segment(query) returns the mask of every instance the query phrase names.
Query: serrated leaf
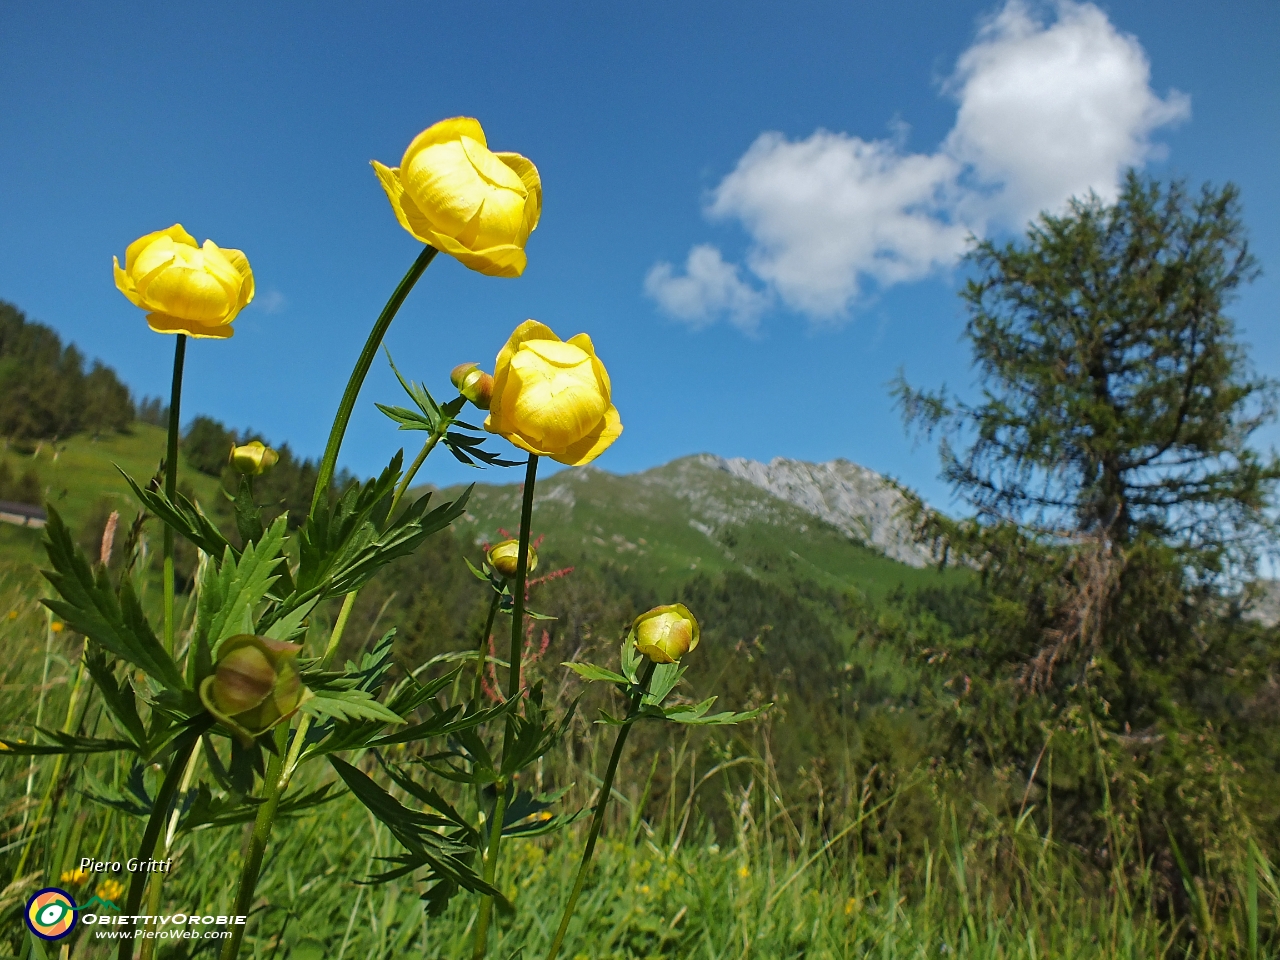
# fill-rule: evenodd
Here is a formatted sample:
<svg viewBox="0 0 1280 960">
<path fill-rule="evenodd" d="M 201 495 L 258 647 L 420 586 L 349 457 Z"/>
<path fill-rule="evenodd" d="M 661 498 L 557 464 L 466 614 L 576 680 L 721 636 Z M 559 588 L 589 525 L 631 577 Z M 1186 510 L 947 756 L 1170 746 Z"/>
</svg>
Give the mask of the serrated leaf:
<svg viewBox="0 0 1280 960">
<path fill-rule="evenodd" d="M 14 739 L 0 738 L 0 758 L 7 754 L 28 756 L 84 754 L 110 752 L 121 750 L 138 752 L 138 747 L 129 741 L 109 739 L 88 738 L 35 726 L 36 732 L 53 743 L 30 743 Z"/>
<path fill-rule="evenodd" d="M 594 681 L 604 681 L 626 685 L 630 683 L 626 677 L 614 672 L 589 663 L 579 662 L 564 662 L 560 665 L 567 667 L 589 682 Z"/>
<path fill-rule="evenodd" d="M 332 719 L 342 721 L 363 720 L 378 721 L 383 724 L 405 724 L 405 720 L 372 697 L 369 693 L 361 690 L 319 692 L 301 704 L 300 708 L 303 712 L 322 719 Z"/>
<path fill-rule="evenodd" d="M 182 675 L 151 629 L 134 594 L 131 582 L 127 577 L 121 584 L 119 600 L 112 589 L 104 569 L 96 579 L 83 554 L 73 542 L 69 531 L 56 510 L 50 507 L 44 546 L 55 571 L 44 573 L 62 599 L 43 602 L 74 630 L 87 636 L 120 659 L 138 666 L 168 689 L 179 692 L 185 689 Z"/>
</svg>

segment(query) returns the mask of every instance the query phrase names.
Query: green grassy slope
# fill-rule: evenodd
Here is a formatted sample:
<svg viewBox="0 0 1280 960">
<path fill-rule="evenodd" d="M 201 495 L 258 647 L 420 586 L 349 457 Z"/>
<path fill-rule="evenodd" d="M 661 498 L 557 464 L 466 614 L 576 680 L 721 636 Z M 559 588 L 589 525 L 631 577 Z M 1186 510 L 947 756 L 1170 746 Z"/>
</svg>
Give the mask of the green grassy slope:
<svg viewBox="0 0 1280 960">
<path fill-rule="evenodd" d="M 120 511 L 123 523 L 130 521 L 138 506 L 116 464 L 142 485 L 154 474 L 164 454 L 166 433 L 163 428 L 136 422 L 129 433 L 95 439 L 83 434 L 53 445 L 44 442 L 31 454 L 0 450 L 15 476 L 34 466 L 47 499 L 79 536 L 101 514 L 109 511 L 106 506 Z M 20 564 L 43 563 L 45 555 L 40 547 L 40 531 L 0 522 L 0 562 L 8 561 Z M 190 484 L 200 502 L 210 504 L 218 495 L 218 480 L 191 469 L 179 455 L 179 485 Z"/>
<path fill-rule="evenodd" d="M 965 574 L 914 568 L 888 558 L 786 502 L 693 456 L 639 474 L 620 476 L 589 468 L 567 470 L 539 482 L 535 503 L 533 533 L 545 536 L 545 550 L 561 556 L 614 565 L 664 593 L 698 573 L 712 574 L 732 570 L 779 583 L 810 581 L 841 592 L 853 587 L 874 600 L 900 585 L 908 589 L 952 580 Z M 475 487 L 465 516 L 455 523 L 455 531 L 463 540 L 494 541 L 518 529 L 520 484 Z"/>
</svg>

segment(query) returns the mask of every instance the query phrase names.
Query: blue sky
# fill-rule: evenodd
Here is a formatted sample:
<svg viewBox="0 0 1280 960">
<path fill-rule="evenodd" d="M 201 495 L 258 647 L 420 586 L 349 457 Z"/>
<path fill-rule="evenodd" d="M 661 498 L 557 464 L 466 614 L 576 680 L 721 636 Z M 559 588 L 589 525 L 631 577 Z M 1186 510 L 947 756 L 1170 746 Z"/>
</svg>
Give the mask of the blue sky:
<svg viewBox="0 0 1280 960">
<path fill-rule="evenodd" d="M 1260 371 L 1280 376 L 1280 177 L 1280 5 L 1273 0 L 1119 2 L 1108 5 L 976 2 L 868 4 L 740 2 L 504 5 L 500 3 L 4 5 L 0 25 L 0 295 L 116 368 L 139 395 L 166 392 L 173 340 L 154 334 L 112 284 L 110 262 L 137 235 L 180 221 L 197 237 L 246 251 L 259 288 L 230 341 L 191 344 L 183 413 L 206 413 L 318 456 L 352 361 L 382 303 L 420 248 L 397 224 L 368 162 L 395 164 L 416 132 L 448 115 L 479 117 L 494 149 L 519 151 L 539 165 L 545 188 L 544 218 L 528 244 L 529 268 L 520 280 L 487 279 L 441 257 L 416 288 L 386 340 L 402 370 L 443 394 L 452 365 L 474 359 L 487 366 L 512 328 L 532 316 L 566 336 L 587 330 L 610 371 L 626 432 L 596 465 L 626 473 L 699 451 L 759 459 L 844 457 L 897 477 L 944 504 L 935 451 L 906 437 L 884 386 L 900 367 L 916 385 L 970 383 L 955 260 L 967 231 L 1010 237 L 1031 213 L 1087 186 L 1106 194 L 1129 162 L 1161 177 L 1239 184 L 1253 247 L 1267 272 L 1233 308 Z M 371 474 L 414 436 L 397 433 L 372 402 L 398 402 L 399 389 L 381 360 L 368 380 L 343 453 L 344 465 Z M 441 455 L 423 474 L 440 483 L 476 477 Z"/>
</svg>

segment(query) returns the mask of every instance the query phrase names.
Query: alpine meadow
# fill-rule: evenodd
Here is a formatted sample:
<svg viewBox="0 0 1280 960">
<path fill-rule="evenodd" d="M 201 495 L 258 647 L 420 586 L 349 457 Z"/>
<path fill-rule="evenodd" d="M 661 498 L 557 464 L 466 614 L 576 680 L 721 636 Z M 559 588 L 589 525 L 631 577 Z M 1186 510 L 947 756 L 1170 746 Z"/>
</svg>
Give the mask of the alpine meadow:
<svg viewBox="0 0 1280 960">
<path fill-rule="evenodd" d="M 721 96 L 650 59 L 651 10 L 580 54 L 507 53 L 508 12 L 494 6 L 467 82 L 482 92 L 489 72 L 537 118 L 551 77 L 574 72 L 573 109 L 648 85 L 670 118 L 609 106 L 661 149 L 623 162 L 638 140 L 594 141 L 572 123 L 520 119 L 456 84 L 463 12 L 404 10 L 403 26 L 349 24 L 349 51 L 374 29 L 388 52 L 357 63 L 388 81 L 373 98 L 340 54 L 306 75 L 382 107 L 298 99 L 297 115 L 347 118 L 322 138 L 345 166 L 348 139 L 374 158 L 356 202 L 329 161 L 302 150 L 269 175 L 281 197 L 307 191 L 306 214 L 287 225 L 320 291 L 381 285 L 359 318 L 333 293 L 293 306 L 288 242 L 271 248 L 271 202 L 210 200 L 195 184 L 232 176 L 231 148 L 191 135 L 181 112 L 152 118 L 158 165 L 205 144 L 172 190 L 154 165 L 138 182 L 165 200 L 110 219 L 111 248 L 91 229 L 57 255 L 31 231 L 31 257 L 88 258 L 116 355 L 19 284 L 0 307 L 0 955 L 33 960 L 338 960 L 415 957 L 431 960 L 837 960 L 875 958 L 1257 960 L 1280 956 L 1280 453 L 1280 381 L 1251 324 L 1271 213 L 1236 183 L 1170 171 L 1153 133 L 1191 117 L 1186 94 L 1155 94 L 1145 49 L 1092 3 L 1009 1 L 963 26 L 975 39 L 934 86 L 957 106 L 935 152 L 916 152 L 897 112 L 887 139 L 763 132 L 705 197 L 696 230 L 715 231 L 680 267 L 659 259 L 663 200 L 635 201 L 634 178 L 698 165 L 676 148 L 687 88 Z M 912 362 L 873 383 L 837 347 L 854 327 L 869 358 L 890 326 L 909 323 L 907 286 L 948 283 L 954 351 L 921 322 Z M 413 47 L 424 16 L 441 24 L 431 36 L 434 112 L 367 148 L 360 118 L 389 112 L 400 46 Z M 841 439 L 882 429 L 876 409 L 941 479 L 909 483 Z M 630 260 L 632 293 L 661 315 L 636 332 L 595 314 L 611 258 Z M 782 54 L 751 61 L 780 92 L 723 101 L 724 115 L 794 110 Z M 397 247 L 372 249 L 341 210 L 362 201 Z M 801 9 L 815 60 L 846 15 Z M 691 27 L 666 37 L 672 69 L 710 49 Z M 302 22 L 287 36 L 338 44 L 339 18 Z M 583 169 L 614 163 L 604 205 Z M 549 145 L 555 138 L 592 160 L 576 169 Z M 805 337 L 780 336 L 778 316 L 806 319 Z M 200 83 L 234 93 L 221 66 Z M 246 45 L 245 71 L 271 58 Z"/>
</svg>

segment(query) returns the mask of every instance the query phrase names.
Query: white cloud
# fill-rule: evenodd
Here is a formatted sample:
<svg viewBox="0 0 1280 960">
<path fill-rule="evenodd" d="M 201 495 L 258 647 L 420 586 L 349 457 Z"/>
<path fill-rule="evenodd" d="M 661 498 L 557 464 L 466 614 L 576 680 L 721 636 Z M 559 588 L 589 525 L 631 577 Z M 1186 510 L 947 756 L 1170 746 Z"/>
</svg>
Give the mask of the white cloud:
<svg viewBox="0 0 1280 960">
<path fill-rule="evenodd" d="M 767 298 L 740 278 L 738 266 L 725 262 L 718 249 L 710 245 L 699 245 L 692 248 L 687 258 L 683 276 L 676 276 L 672 264 L 665 262 L 656 263 L 646 276 L 645 289 L 669 314 L 699 326 L 709 322 L 716 315 L 726 313 L 735 325 L 747 332 L 755 331 Z"/>
<path fill-rule="evenodd" d="M 892 141 L 870 141 L 820 130 L 805 140 L 792 143 L 776 132 L 761 135 L 714 192 L 708 211 L 713 217 L 738 219 L 754 240 L 746 260 L 752 272 L 777 292 L 787 306 L 821 320 L 841 315 L 860 292 L 860 277 L 867 276 L 884 285 L 920 278 L 939 265 L 950 262 L 963 248 L 967 228 L 947 221 L 948 195 L 959 169 L 945 154 L 904 156 Z"/>
<path fill-rule="evenodd" d="M 278 314 L 284 311 L 288 303 L 287 298 L 278 290 L 273 288 L 264 292 L 261 297 L 257 298 L 256 305 L 267 314 L 271 315 Z"/>
<path fill-rule="evenodd" d="M 981 29 L 978 41 L 962 55 L 947 88 L 960 102 L 956 122 L 942 149 L 973 169 L 983 183 L 999 185 L 997 194 L 982 197 L 987 213 L 1017 226 L 1044 210 L 1061 211 L 1068 197 L 1085 195 L 1091 188 L 1105 199 L 1113 199 L 1123 170 L 1161 154 L 1149 138 L 1157 128 L 1186 119 L 1190 112 L 1189 98 L 1174 90 L 1163 101 L 1150 89 L 1150 64 L 1136 38 L 1120 34 L 1096 5 L 1062 2 L 1057 7 L 1057 21 L 1048 27 L 1033 17 L 1024 3 L 1012 0 Z"/>
<path fill-rule="evenodd" d="M 740 222 L 750 238 L 745 264 L 765 288 L 756 289 L 710 244 L 692 248 L 683 276 L 666 263 L 657 264 L 646 277 L 645 290 L 665 311 L 693 323 L 706 323 L 725 313 L 739 326 L 753 330 L 771 297 L 816 321 L 840 320 L 868 289 L 916 280 L 955 262 L 970 232 L 983 236 L 992 225 L 1018 228 L 1042 210 L 1061 211 L 1069 198 L 1093 190 L 1106 199 L 1114 197 L 1124 169 L 1160 155 L 1151 133 L 1189 116 L 1189 99 L 1174 90 L 1163 100 L 1150 89 L 1150 65 L 1136 38 L 1120 34 L 1096 5 L 1060 0 L 1052 23 L 1036 19 L 1022 0 L 1011 0 L 983 26 L 943 89 L 958 101 L 957 121 L 937 152 L 905 153 L 900 138 L 872 140 L 821 130 L 797 142 L 773 132 L 762 134 L 711 194 L 707 215 Z"/>
</svg>

